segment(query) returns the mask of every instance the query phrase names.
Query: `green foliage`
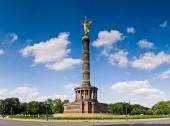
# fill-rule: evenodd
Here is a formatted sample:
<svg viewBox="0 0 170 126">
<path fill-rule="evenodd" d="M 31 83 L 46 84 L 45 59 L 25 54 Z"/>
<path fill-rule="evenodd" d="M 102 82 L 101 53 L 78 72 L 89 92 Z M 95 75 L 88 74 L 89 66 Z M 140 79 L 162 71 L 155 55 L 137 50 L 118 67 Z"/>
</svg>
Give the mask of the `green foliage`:
<svg viewBox="0 0 170 126">
<path fill-rule="evenodd" d="M 136 115 L 143 114 L 147 114 L 147 112 L 149 109 L 149 108 L 141 106 L 142 105 L 137 104 L 131 105 L 129 103 L 117 102 L 119 103 L 109 104 L 108 109 L 109 113 L 115 114 L 122 115 L 126 114 L 126 108 L 127 110 L 127 114 Z"/>
<path fill-rule="evenodd" d="M 3 100 L 0 100 L 0 114 L 3 115 L 12 115 L 10 114 L 14 115 L 18 114 L 29 115 L 37 115 L 37 116 L 48 113 L 49 114 L 59 113 L 63 113 L 64 108 L 63 107 L 64 103 L 68 103 L 70 101 L 66 100 L 62 102 L 60 99 L 51 100 L 53 99 L 48 99 L 44 102 L 33 101 L 26 103 L 27 102 L 21 103 L 20 102 L 18 98 L 7 98 Z"/>
<path fill-rule="evenodd" d="M 124 103 L 120 102 L 112 104 L 109 104 L 108 109 L 109 113 L 121 115 L 125 113 L 124 108 L 125 108 Z"/>
<path fill-rule="evenodd" d="M 124 120 L 127 118 L 124 116 L 117 116 L 108 115 L 104 116 L 63 116 L 53 117 L 51 116 L 47 119 L 52 120 L 113 120 L 115 119 Z M 159 118 L 167 118 L 167 116 L 163 115 L 141 115 L 143 116 L 137 115 L 131 115 L 133 116 L 128 116 L 128 119 L 144 119 Z M 14 116 L 11 118 L 26 119 L 45 119 L 45 116 L 39 116 L 41 117 L 33 116 Z"/>
<path fill-rule="evenodd" d="M 170 100 L 168 101 L 161 101 L 156 104 L 152 107 L 150 111 L 155 115 L 166 115 L 170 113 Z"/>
<path fill-rule="evenodd" d="M 20 103 L 19 110 L 20 108 L 20 113 L 22 114 L 26 114 L 27 103 L 23 102 L 25 103 Z"/>
<path fill-rule="evenodd" d="M 142 106 L 138 104 L 133 104 L 135 105 L 130 105 L 131 110 L 130 113 L 130 114 L 134 115 L 143 114 L 147 114 L 147 113 L 149 109 L 149 108 Z"/>
<path fill-rule="evenodd" d="M 13 98 L 15 97 L 11 98 L 6 98 L 4 101 L 4 110 L 5 114 L 11 114 L 11 113 L 15 114 L 19 113 L 19 108 L 20 102 L 18 98 Z"/>
<path fill-rule="evenodd" d="M 53 102 L 53 110 L 52 108 L 53 113 L 63 113 L 64 109 L 63 107 L 64 103 L 59 99 L 54 99 Z"/>
<path fill-rule="evenodd" d="M 0 114 L 3 114 L 4 110 L 4 100 L 0 100 Z"/>
<path fill-rule="evenodd" d="M 64 104 L 69 102 L 69 100 L 67 100 L 61 101 L 61 99 L 57 99 L 51 100 L 53 99 L 48 99 L 44 102 L 33 101 L 26 103 L 27 102 L 21 103 L 20 102 L 18 98 L 7 98 L 3 100 L 0 100 L 0 114 L 3 115 L 14 115 L 18 114 L 27 115 L 35 115 L 38 117 L 47 113 L 50 114 L 59 113 L 63 113 L 64 109 L 63 106 Z M 168 115 L 170 112 L 170 100 L 168 101 L 161 101 L 156 104 L 151 108 L 150 109 L 146 107 L 142 106 L 138 104 L 130 105 L 129 103 L 119 102 L 113 104 L 109 104 L 108 109 L 109 113 L 116 115 L 125 115 L 127 109 L 127 115 L 131 115 L 129 118 L 133 117 L 138 118 L 138 116 L 131 116 L 134 115 L 138 115 L 142 114 L 147 115 Z M 142 118 L 146 117 L 147 119 L 147 116 L 143 116 Z M 108 118 L 112 118 L 114 117 L 110 117 Z M 100 117 L 95 117 L 98 118 Z M 125 117 L 120 117 L 123 118 Z M 104 116 L 103 118 L 105 118 Z"/>
<path fill-rule="evenodd" d="M 39 103 L 36 101 L 33 101 L 29 102 L 26 106 L 26 114 L 38 114 L 39 112 Z"/>
</svg>

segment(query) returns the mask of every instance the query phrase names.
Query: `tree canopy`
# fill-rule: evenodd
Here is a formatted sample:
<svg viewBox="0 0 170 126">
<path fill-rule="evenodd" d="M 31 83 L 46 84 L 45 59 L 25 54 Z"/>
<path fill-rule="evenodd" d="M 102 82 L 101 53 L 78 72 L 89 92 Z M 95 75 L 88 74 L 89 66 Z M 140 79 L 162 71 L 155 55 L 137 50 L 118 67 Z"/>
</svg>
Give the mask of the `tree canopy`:
<svg viewBox="0 0 170 126">
<path fill-rule="evenodd" d="M 25 102 L 21 103 L 18 98 L 12 97 L 14 98 L 7 98 L 3 100 L 0 99 L 0 115 L 14 115 L 18 114 L 31 115 L 40 115 L 48 113 L 48 114 L 63 113 L 64 109 L 63 106 L 64 104 L 69 102 L 69 100 L 66 100 L 62 101 L 61 99 L 57 99 L 51 100 L 53 99 L 48 99 L 45 101 L 44 102 L 40 101 L 35 101 Z M 124 115 L 127 113 L 129 115 L 149 114 L 158 115 L 166 115 L 170 113 L 170 100 L 168 101 L 161 101 L 156 104 L 151 108 L 145 107 L 141 105 L 137 104 L 133 104 L 122 102 L 113 103 L 108 105 L 108 112 L 112 114 L 123 115 Z"/>
<path fill-rule="evenodd" d="M 63 107 L 64 103 L 69 102 L 68 100 L 61 101 L 61 99 L 57 99 L 51 100 L 53 99 L 47 99 L 46 101 L 42 102 L 35 101 L 31 101 L 27 103 L 25 102 L 21 103 L 18 98 L 7 98 L 3 100 L 0 100 L 0 114 L 4 115 L 5 113 L 5 115 L 22 114 L 37 115 L 42 114 L 46 114 L 46 112 L 49 114 L 59 113 L 63 113 L 64 108 Z"/>
<path fill-rule="evenodd" d="M 108 109 L 109 113 L 121 115 L 128 113 L 127 114 L 135 115 L 138 114 L 147 114 L 147 112 L 149 109 L 149 108 L 142 106 L 138 104 L 131 105 L 130 103 L 118 102 L 119 103 L 109 104 Z"/>
<path fill-rule="evenodd" d="M 170 112 L 170 100 L 166 101 L 161 101 L 154 105 L 150 110 L 154 115 L 162 115 L 169 114 Z"/>
</svg>

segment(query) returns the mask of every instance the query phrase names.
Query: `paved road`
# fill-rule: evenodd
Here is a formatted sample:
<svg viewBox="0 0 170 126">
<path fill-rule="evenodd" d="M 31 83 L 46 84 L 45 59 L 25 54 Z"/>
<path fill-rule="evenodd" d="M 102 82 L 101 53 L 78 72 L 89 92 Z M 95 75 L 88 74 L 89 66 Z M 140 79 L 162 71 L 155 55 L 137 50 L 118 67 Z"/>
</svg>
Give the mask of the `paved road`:
<svg viewBox="0 0 170 126">
<path fill-rule="evenodd" d="M 40 122 L 24 121 L 8 120 L 0 120 L 0 126 L 170 126 L 170 119 L 165 119 L 167 120 L 156 120 L 152 121 L 154 120 L 146 121 L 122 121 L 116 122 L 118 121 L 110 122 Z"/>
</svg>

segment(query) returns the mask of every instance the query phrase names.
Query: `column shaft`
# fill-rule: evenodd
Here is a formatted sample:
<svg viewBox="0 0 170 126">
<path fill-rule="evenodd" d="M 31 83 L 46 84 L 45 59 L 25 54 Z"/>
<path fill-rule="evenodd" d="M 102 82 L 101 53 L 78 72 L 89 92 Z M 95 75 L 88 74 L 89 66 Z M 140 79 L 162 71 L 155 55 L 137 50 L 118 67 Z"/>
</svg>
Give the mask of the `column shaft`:
<svg viewBox="0 0 170 126">
<path fill-rule="evenodd" d="M 90 40 L 88 39 L 84 39 L 82 40 L 83 42 L 83 62 L 82 66 L 83 70 L 83 80 L 82 85 L 85 86 L 90 86 L 91 85 L 90 82 L 90 65 L 89 50 L 89 44 Z"/>
<path fill-rule="evenodd" d="M 92 89 L 91 94 L 92 94 L 91 99 L 95 99 L 93 97 L 94 93 L 93 95 L 93 91 Z"/>
<path fill-rule="evenodd" d="M 84 96 L 83 96 L 85 100 L 85 90 L 82 92 L 84 92 Z"/>
<path fill-rule="evenodd" d="M 88 99 L 90 99 L 90 90 L 88 90 Z"/>
<path fill-rule="evenodd" d="M 96 97 L 95 92 L 96 91 L 93 91 L 94 95 L 93 97 L 94 97 L 95 100 L 95 95 Z"/>
<path fill-rule="evenodd" d="M 83 99 L 83 94 L 82 90 L 80 90 L 81 94 L 81 99 Z"/>
</svg>

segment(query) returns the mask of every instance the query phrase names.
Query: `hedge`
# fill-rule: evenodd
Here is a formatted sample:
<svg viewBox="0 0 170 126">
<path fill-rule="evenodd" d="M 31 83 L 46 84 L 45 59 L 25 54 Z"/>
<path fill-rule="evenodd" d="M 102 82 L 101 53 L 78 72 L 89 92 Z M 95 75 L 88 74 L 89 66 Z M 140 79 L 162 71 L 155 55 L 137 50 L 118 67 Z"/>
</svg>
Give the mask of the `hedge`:
<svg viewBox="0 0 170 126">
<path fill-rule="evenodd" d="M 114 119 L 112 120 L 116 119 L 121 120 L 126 119 L 126 116 L 111 116 L 107 115 L 109 116 L 79 116 L 81 117 L 77 116 L 61 116 L 55 117 L 49 116 L 48 119 L 51 120 L 110 120 Z M 133 115 L 131 116 L 127 116 L 127 119 L 145 119 L 160 118 L 168 118 L 168 116 L 166 115 Z M 46 119 L 46 117 L 44 116 L 36 117 L 38 116 L 10 116 L 10 118 L 23 119 Z"/>
</svg>

